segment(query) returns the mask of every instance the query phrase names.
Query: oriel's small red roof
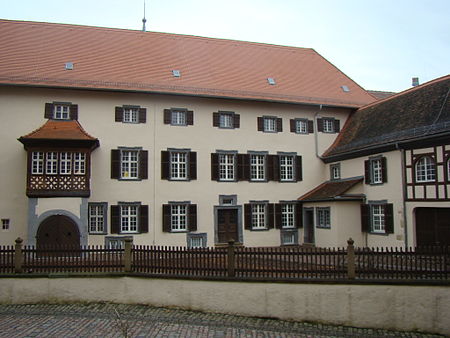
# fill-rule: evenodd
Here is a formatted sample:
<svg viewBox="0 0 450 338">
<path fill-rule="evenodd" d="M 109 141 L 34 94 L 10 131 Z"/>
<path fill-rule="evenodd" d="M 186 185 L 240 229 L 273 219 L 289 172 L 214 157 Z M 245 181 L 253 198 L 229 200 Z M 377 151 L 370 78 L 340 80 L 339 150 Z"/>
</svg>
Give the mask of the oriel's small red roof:
<svg viewBox="0 0 450 338">
<path fill-rule="evenodd" d="M 26 135 L 21 137 L 25 139 L 36 139 L 69 140 L 89 140 L 94 141 L 98 139 L 88 134 L 82 127 L 78 121 L 74 120 L 48 120 L 44 125 L 37 129 Z"/>
<path fill-rule="evenodd" d="M 336 181 L 327 181 L 321 184 L 312 190 L 297 199 L 300 201 L 307 202 L 329 201 L 334 200 L 336 201 L 341 200 L 343 201 L 348 200 L 358 200 L 363 198 L 363 194 L 345 194 L 349 189 L 353 187 L 357 184 L 363 181 L 363 177 L 356 177 L 358 178 L 347 179 Z"/>
</svg>

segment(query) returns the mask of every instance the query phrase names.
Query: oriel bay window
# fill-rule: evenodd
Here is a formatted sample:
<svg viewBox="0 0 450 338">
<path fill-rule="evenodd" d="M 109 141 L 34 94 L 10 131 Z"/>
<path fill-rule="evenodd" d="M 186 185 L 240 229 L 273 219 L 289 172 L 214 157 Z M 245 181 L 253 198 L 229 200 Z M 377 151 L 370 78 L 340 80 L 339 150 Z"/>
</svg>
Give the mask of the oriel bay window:
<svg viewBox="0 0 450 338">
<path fill-rule="evenodd" d="M 111 179 L 128 180 L 139 180 L 148 178 L 148 151 L 138 147 L 139 148 L 123 148 L 115 149 L 111 150 Z"/>
<path fill-rule="evenodd" d="M 197 205 L 189 202 L 171 202 L 163 205 L 163 231 L 175 233 L 176 232 L 182 232 L 197 231 Z"/>
<path fill-rule="evenodd" d="M 196 152 L 193 152 L 188 149 L 169 149 L 166 151 L 161 151 L 161 178 L 163 179 L 177 181 L 184 181 L 193 180 L 197 179 L 197 159 Z"/>
</svg>

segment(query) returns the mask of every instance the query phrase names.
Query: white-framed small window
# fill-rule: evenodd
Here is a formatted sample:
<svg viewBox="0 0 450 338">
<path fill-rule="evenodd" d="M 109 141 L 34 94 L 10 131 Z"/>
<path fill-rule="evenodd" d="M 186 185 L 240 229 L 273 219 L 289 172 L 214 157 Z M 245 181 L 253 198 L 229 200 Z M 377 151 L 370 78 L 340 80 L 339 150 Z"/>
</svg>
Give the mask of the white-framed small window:
<svg viewBox="0 0 450 338">
<path fill-rule="evenodd" d="M 377 233 L 384 233 L 385 231 L 385 216 L 384 209 L 382 205 L 371 205 L 371 212 L 372 228 L 372 232 Z"/>
<path fill-rule="evenodd" d="M 323 131 L 326 133 L 334 133 L 334 121 L 335 120 L 331 119 L 324 118 L 323 121 Z"/>
<path fill-rule="evenodd" d="M 415 167 L 416 171 L 416 181 L 419 182 L 430 182 L 435 181 L 436 176 L 436 172 L 435 163 L 432 157 L 428 156 L 422 156 L 417 162 Z"/>
<path fill-rule="evenodd" d="M 135 107 L 124 107 L 123 110 L 123 122 L 128 123 L 138 123 L 139 119 L 139 108 Z"/>
<path fill-rule="evenodd" d="M 219 113 L 219 127 L 222 128 L 232 128 L 234 127 L 233 114 L 231 113 Z"/>
<path fill-rule="evenodd" d="M 188 178 L 187 171 L 188 165 L 187 160 L 188 162 L 188 156 L 187 152 L 170 152 L 170 178 L 173 180 L 185 180 Z"/>
<path fill-rule="evenodd" d="M 74 153 L 74 174 L 77 175 L 84 175 L 86 171 L 86 155 L 85 153 L 77 152 L 78 153 Z"/>
<path fill-rule="evenodd" d="M 207 234 L 205 233 L 198 233 L 192 234 L 194 233 L 188 233 L 187 236 L 187 244 L 188 248 L 202 248 L 207 247 Z"/>
<path fill-rule="evenodd" d="M 44 170 L 44 153 L 42 152 L 32 152 L 32 174 L 36 175 L 43 174 Z"/>
<path fill-rule="evenodd" d="M 295 164 L 294 160 L 294 156 L 290 155 L 280 155 L 279 159 L 280 161 L 280 180 L 283 181 L 294 181 L 295 177 L 294 164 Z"/>
<path fill-rule="evenodd" d="M 295 130 L 297 134 L 307 134 L 308 132 L 308 124 L 307 120 L 297 120 L 299 119 L 295 120 Z"/>
<path fill-rule="evenodd" d="M 330 175 L 331 180 L 339 180 L 341 177 L 341 170 L 340 165 L 341 164 L 338 163 L 330 165 Z"/>
<path fill-rule="evenodd" d="M 47 152 L 46 155 L 46 174 L 49 175 L 57 175 L 58 173 L 58 153 L 56 152 Z"/>
<path fill-rule="evenodd" d="M 251 154 L 250 157 L 250 168 L 251 180 L 254 181 L 264 181 L 265 179 L 265 155 L 259 154 Z"/>
<path fill-rule="evenodd" d="M 125 247 L 125 240 L 127 239 L 131 239 L 132 241 L 132 237 L 131 236 L 127 236 L 125 237 L 105 237 L 105 247 L 109 248 L 107 249 L 123 250 Z"/>
<path fill-rule="evenodd" d="M 256 204 L 256 203 L 251 205 L 252 230 L 253 229 L 267 229 L 266 214 L 267 211 L 266 204 L 260 203 L 262 204 Z"/>
<path fill-rule="evenodd" d="M 374 184 L 378 184 L 383 183 L 382 172 L 382 164 L 381 159 L 374 159 L 370 161 L 371 163 L 371 171 L 372 183 Z"/>
<path fill-rule="evenodd" d="M 132 204 L 128 205 L 120 205 L 120 229 L 121 233 L 137 233 L 139 228 L 139 205 Z"/>
<path fill-rule="evenodd" d="M 106 233 L 106 211 L 107 210 L 106 203 L 89 203 L 88 207 L 88 211 L 89 233 Z"/>
<path fill-rule="evenodd" d="M 281 207 L 281 222 L 282 228 L 295 228 L 295 208 L 294 204 L 286 203 L 288 204 L 283 204 Z"/>
<path fill-rule="evenodd" d="M 139 158 L 139 151 L 137 150 L 121 150 L 121 178 L 124 179 L 136 179 L 140 176 L 138 176 Z"/>
<path fill-rule="evenodd" d="M 176 110 L 172 110 L 171 113 L 171 124 L 174 125 L 187 125 L 187 115 L 186 117 L 187 112 L 186 111 Z"/>
<path fill-rule="evenodd" d="M 235 180 L 235 154 L 219 154 L 219 180 L 224 181 L 231 181 Z"/>
<path fill-rule="evenodd" d="M 321 228 L 330 228 L 331 226 L 330 208 L 328 207 L 317 207 L 316 210 L 316 227 Z"/>
<path fill-rule="evenodd" d="M 298 244 L 298 233 L 295 231 L 282 231 L 281 234 L 281 244 L 284 245 L 294 245 Z"/>
<path fill-rule="evenodd" d="M 53 109 L 53 119 L 69 119 L 70 115 L 70 106 L 68 105 L 58 104 L 54 104 Z"/>
<path fill-rule="evenodd" d="M 186 204 L 175 204 L 171 205 L 171 230 L 172 232 L 187 231 L 188 227 L 188 209 Z"/>
<path fill-rule="evenodd" d="M 276 118 L 272 117 L 264 117 L 263 120 L 263 124 L 264 132 L 276 132 L 277 130 L 277 122 Z"/>
<path fill-rule="evenodd" d="M 70 175 L 72 170 L 71 171 L 72 159 L 72 154 L 68 152 L 61 152 L 60 155 L 60 174 L 65 175 Z"/>
<path fill-rule="evenodd" d="M 7 231 L 10 230 L 10 219 L 2 219 L 1 221 L 2 225 L 2 229 L 3 231 Z"/>
</svg>

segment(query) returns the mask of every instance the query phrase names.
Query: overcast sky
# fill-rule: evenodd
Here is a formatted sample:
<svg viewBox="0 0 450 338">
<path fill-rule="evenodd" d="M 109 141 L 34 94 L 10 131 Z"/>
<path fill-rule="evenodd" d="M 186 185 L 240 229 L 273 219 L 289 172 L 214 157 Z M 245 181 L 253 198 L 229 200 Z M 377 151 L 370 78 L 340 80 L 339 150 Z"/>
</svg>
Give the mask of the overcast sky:
<svg viewBox="0 0 450 338">
<path fill-rule="evenodd" d="M 420 84 L 450 73 L 450 0 L 296 0 L 146 0 L 147 30 L 267 43 L 292 46 L 313 48 L 347 75 L 366 89 L 393 91 L 401 91 L 411 87 L 411 77 L 419 77 Z M 131 29 L 142 29 L 144 0 L 0 0 L 0 18 L 7 19 L 52 22 Z"/>
</svg>

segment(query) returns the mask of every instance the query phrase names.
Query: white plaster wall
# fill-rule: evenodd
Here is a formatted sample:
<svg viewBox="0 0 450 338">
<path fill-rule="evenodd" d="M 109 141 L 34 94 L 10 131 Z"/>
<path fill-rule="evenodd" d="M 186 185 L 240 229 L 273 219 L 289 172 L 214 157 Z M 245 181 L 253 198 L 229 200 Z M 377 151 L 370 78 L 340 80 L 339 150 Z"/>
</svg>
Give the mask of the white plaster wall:
<svg viewBox="0 0 450 338">
<path fill-rule="evenodd" d="M 107 278 L 0 278 L 0 303 L 21 303 L 100 302 L 104 301 L 111 302 L 160 306 L 173 306 L 188 309 L 252 316 L 271 317 L 287 320 L 309 321 L 360 327 L 429 332 L 450 335 L 450 288 L 443 286 L 348 285 L 265 283 L 175 280 L 123 277 Z"/>
</svg>

